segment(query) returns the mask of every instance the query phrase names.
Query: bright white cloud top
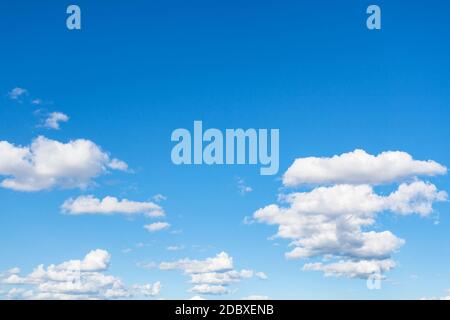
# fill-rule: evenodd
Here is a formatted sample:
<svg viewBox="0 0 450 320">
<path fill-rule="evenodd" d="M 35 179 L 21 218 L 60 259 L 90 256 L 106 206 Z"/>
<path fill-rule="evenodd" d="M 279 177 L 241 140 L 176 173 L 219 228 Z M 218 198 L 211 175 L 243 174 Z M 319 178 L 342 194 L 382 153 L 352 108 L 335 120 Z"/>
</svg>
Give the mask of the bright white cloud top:
<svg viewBox="0 0 450 320">
<path fill-rule="evenodd" d="M 157 282 L 150 284 L 127 286 L 117 277 L 105 274 L 110 265 L 111 254 L 104 250 L 98 249 L 90 252 L 81 260 L 69 260 L 57 265 L 52 264 L 47 267 L 43 265 L 39 265 L 29 274 L 25 276 L 20 276 L 17 272 L 4 274 L 0 279 L 0 283 L 10 287 L 5 295 L 9 298 L 32 299 L 118 299 L 146 297 L 153 297 L 160 294 L 161 287 L 161 283 Z"/>
<path fill-rule="evenodd" d="M 61 207 L 61 210 L 65 213 L 72 215 L 97 214 L 109 215 L 116 214 L 133 215 L 138 214 L 142 214 L 149 217 L 160 217 L 165 215 L 164 210 L 158 205 L 152 202 L 138 202 L 125 199 L 119 200 L 117 197 L 107 196 L 102 199 L 99 199 L 91 195 L 81 196 L 74 199 L 69 199 L 65 201 Z"/>
<path fill-rule="evenodd" d="M 158 266 L 162 270 L 180 270 L 191 278 L 190 282 L 194 285 L 188 291 L 196 294 L 219 295 L 223 295 L 231 292 L 230 285 L 234 283 L 238 283 L 244 279 L 248 279 L 254 277 L 261 279 L 267 279 L 267 276 L 262 272 L 256 272 L 252 270 L 244 269 L 239 271 L 234 269 L 233 260 L 227 252 L 221 252 L 215 256 L 201 260 L 183 259 L 172 262 L 163 262 Z"/>
<path fill-rule="evenodd" d="M 116 170 L 127 170 L 127 165 L 122 161 L 112 158 L 92 141 L 83 139 L 74 140 L 64 143 L 41 136 L 33 140 L 30 146 L 18 146 L 5 141 L 0 141 L 0 176 L 7 176 L 0 184 L 2 187 L 19 191 L 39 191 L 55 187 L 70 188 L 85 188 L 91 183 L 92 179 L 104 173 L 109 169 Z"/>
<path fill-rule="evenodd" d="M 376 156 L 369 154 L 363 150 L 357 150 L 328 158 L 309 157 L 296 159 L 284 175 L 283 180 L 284 185 L 290 187 L 306 184 L 385 184 L 419 176 L 430 176 L 443 175 L 447 173 L 446 167 L 432 160 L 424 161 L 415 160 L 407 152 L 391 151 L 383 152 Z"/>
<path fill-rule="evenodd" d="M 361 149 L 353 152 L 330 158 L 317 158 L 313 157 L 297 159 L 284 175 L 283 182 L 286 186 L 295 186 L 303 184 L 324 184 L 303 192 L 296 192 L 279 196 L 281 204 L 271 204 L 254 212 L 253 217 L 256 222 L 278 226 L 276 237 L 290 240 L 292 249 L 285 256 L 290 259 L 306 259 L 316 257 L 327 257 L 327 262 L 305 264 L 303 270 L 323 271 L 326 276 L 342 276 L 364 278 L 373 275 L 379 276 L 395 267 L 396 263 L 390 258 L 406 242 L 389 231 L 372 231 L 368 229 L 377 223 L 377 216 L 384 212 L 400 215 L 417 214 L 421 216 L 429 216 L 433 211 L 433 203 L 447 200 L 448 196 L 446 192 L 440 191 L 431 183 L 418 180 L 417 176 L 432 176 L 446 173 L 447 168 L 433 161 L 417 161 L 405 152 L 384 152 L 377 156 L 371 156 Z M 399 182 L 397 189 L 386 195 L 381 195 L 375 192 L 374 185 Z M 409 178 L 415 178 L 408 182 L 404 180 Z"/>
</svg>

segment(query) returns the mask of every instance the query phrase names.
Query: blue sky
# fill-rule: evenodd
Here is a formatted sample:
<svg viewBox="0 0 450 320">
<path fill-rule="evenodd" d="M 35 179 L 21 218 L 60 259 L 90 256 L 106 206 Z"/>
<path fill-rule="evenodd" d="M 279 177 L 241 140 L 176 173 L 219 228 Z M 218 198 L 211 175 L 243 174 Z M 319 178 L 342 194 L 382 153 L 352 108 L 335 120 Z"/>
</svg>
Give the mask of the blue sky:
<svg viewBox="0 0 450 320">
<path fill-rule="evenodd" d="M 181 270 L 160 270 L 159 263 L 189 259 L 203 260 L 224 251 L 233 258 L 235 270 L 249 269 L 267 274 L 268 279 L 244 278 L 230 285 L 231 292 L 225 295 L 199 295 L 206 298 L 239 298 L 256 295 L 279 299 L 376 299 L 436 297 L 445 296 L 450 286 L 450 253 L 445 244 L 450 241 L 449 203 L 444 201 L 433 203 L 434 211 L 427 216 L 381 213 L 370 230 L 388 230 L 406 242 L 391 255 L 398 265 L 387 273 L 381 290 L 367 290 L 365 279 L 342 277 L 325 277 L 323 272 L 302 271 L 304 263 L 320 261 L 324 256 L 303 260 L 287 260 L 284 255 L 289 249 L 287 239 L 267 240 L 278 231 L 276 226 L 260 223 L 246 224 L 242 221 L 259 209 L 277 202 L 278 195 L 311 190 L 308 186 L 290 190 L 283 186 L 282 176 L 298 157 L 329 157 L 361 149 L 374 156 L 384 151 L 404 151 L 417 160 L 432 160 L 444 166 L 450 166 L 449 138 L 450 96 L 450 44 L 449 3 L 435 0 L 426 2 L 376 1 L 382 10 L 382 30 L 370 31 L 365 27 L 367 2 L 333 1 L 247 1 L 131 1 L 76 1 L 82 12 L 82 31 L 68 31 L 65 25 L 67 3 L 56 1 L 18 1 L 0 4 L 0 34 L 2 45 L 0 56 L 0 139 L 16 146 L 28 146 L 38 135 L 64 143 L 77 139 L 89 139 L 110 156 L 126 162 L 130 170 L 111 170 L 91 179 L 88 188 L 54 186 L 33 192 L 0 188 L 0 272 L 18 266 L 24 276 L 40 264 L 49 265 L 82 258 L 91 250 L 104 249 L 111 255 L 110 267 L 104 272 L 121 278 L 127 285 L 161 282 L 162 288 L 157 298 L 189 298 L 198 294 L 187 291 L 192 287 L 189 276 Z M 177 128 L 192 128 L 194 120 L 201 120 L 206 128 L 280 128 L 280 172 L 274 176 L 259 176 L 259 166 L 175 166 L 170 159 L 172 131 Z M 86 215 L 62 214 L 60 207 L 67 199 L 87 195 L 156 203 L 152 196 L 163 194 L 167 199 L 157 203 L 167 213 L 163 219 L 134 216 L 92 214 Z M 55 131 L 42 125 L 51 112 L 62 112 L 71 118 Z M 450 191 L 449 176 L 421 177 L 443 191 Z M 170 224 L 170 229 L 151 233 L 142 226 L 162 220 Z M 374 187 L 381 195 L 393 191 L 396 184 Z M 13 88 L 25 88 L 27 92 L 12 100 L 10 93 Z M 238 188 L 241 178 L 253 191 L 242 194 Z M 143 268 L 136 265 L 151 262 L 157 267 Z M 3 285 L 0 289 L 4 297 L 11 286 Z M 183 250 L 169 251 L 167 246 L 180 246 Z"/>
</svg>

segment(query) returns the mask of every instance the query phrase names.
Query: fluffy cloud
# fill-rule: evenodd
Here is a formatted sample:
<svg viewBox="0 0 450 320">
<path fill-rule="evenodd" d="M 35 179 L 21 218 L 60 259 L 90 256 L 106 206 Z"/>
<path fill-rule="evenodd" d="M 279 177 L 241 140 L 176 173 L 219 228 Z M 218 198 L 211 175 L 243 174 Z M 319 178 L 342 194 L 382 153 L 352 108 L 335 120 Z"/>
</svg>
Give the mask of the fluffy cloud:
<svg viewBox="0 0 450 320">
<path fill-rule="evenodd" d="M 279 226 L 276 236 L 293 240 L 292 244 L 296 247 L 287 254 L 287 258 L 305 258 L 313 256 L 328 254 L 365 258 L 382 258 L 388 256 L 399 248 L 405 242 L 388 231 L 379 232 L 369 231 L 362 231 L 362 227 L 367 227 L 375 223 L 376 214 L 387 210 L 403 214 L 417 213 L 423 215 L 432 213 L 432 202 L 437 201 L 444 201 L 447 197 L 446 193 L 437 191 L 435 186 L 419 181 L 408 184 L 401 184 L 398 190 L 385 197 L 375 194 L 371 186 L 365 185 L 338 185 L 330 187 L 320 187 L 307 192 L 289 194 L 282 199 L 288 204 L 284 207 L 273 204 L 254 212 L 254 217 L 256 221 Z"/>
<path fill-rule="evenodd" d="M 144 228 L 150 232 L 155 232 L 164 230 L 169 228 L 170 226 L 170 224 L 166 222 L 154 222 L 156 223 L 149 224 L 144 226 Z"/>
<path fill-rule="evenodd" d="M 165 214 L 162 208 L 158 205 L 152 202 L 137 202 L 124 199 L 120 200 L 114 197 L 109 196 L 99 199 L 91 195 L 81 196 L 75 199 L 66 200 L 61 207 L 62 211 L 65 213 L 73 215 L 94 214 L 104 214 L 108 215 L 113 214 L 124 214 L 126 215 L 143 214 L 150 217 L 161 217 Z"/>
<path fill-rule="evenodd" d="M 69 118 L 66 114 L 59 112 L 53 112 L 48 115 L 44 122 L 44 127 L 51 129 L 59 130 L 60 128 L 60 123 L 62 122 L 66 122 L 70 119 Z"/>
<path fill-rule="evenodd" d="M 322 157 L 324 158 L 311 157 L 295 159 L 295 161 L 283 176 L 283 182 L 285 186 L 297 186 L 303 184 L 383 184 L 398 181 L 417 176 L 433 176 L 447 174 L 447 168 L 436 162 L 431 160 L 423 161 L 414 160 L 408 153 L 396 151 L 392 151 L 384 152 L 376 156 L 368 154 L 363 150 L 355 150 L 355 151 L 334 156 L 330 158 Z"/>
<path fill-rule="evenodd" d="M 437 190 L 435 185 L 415 179 L 410 182 L 403 182 L 407 178 L 411 178 L 420 175 L 433 175 L 446 173 L 446 168 L 433 161 L 416 161 L 405 152 L 385 152 L 376 157 L 369 155 L 360 149 L 356 151 L 331 158 L 311 158 L 297 159 L 285 174 L 283 182 L 286 186 L 304 184 L 325 184 L 304 192 L 295 192 L 279 196 L 280 204 L 272 204 L 258 210 L 253 215 L 254 221 L 277 226 L 278 230 L 274 237 L 289 239 L 291 250 L 285 254 L 288 259 L 306 259 L 314 257 L 325 257 L 327 262 L 306 264 L 302 270 L 322 271 L 326 276 L 345 276 L 353 278 L 366 278 L 373 274 L 381 274 L 395 268 L 395 263 L 390 257 L 406 242 L 389 231 L 374 231 L 369 228 L 375 224 L 380 213 L 389 212 L 400 215 L 417 214 L 421 216 L 429 216 L 433 211 L 433 203 L 441 201 L 447 201 L 447 192 Z M 376 194 L 373 185 L 389 182 L 396 182 L 400 183 L 394 191 L 386 195 Z"/>
<path fill-rule="evenodd" d="M 110 159 L 110 156 L 92 141 L 81 139 L 70 141 L 67 143 L 63 143 L 40 136 L 33 141 L 30 146 L 17 146 L 6 141 L 0 141 L 0 176 L 7 176 L 0 184 L 2 187 L 19 191 L 36 191 L 53 188 L 57 186 L 67 188 L 85 188 L 90 184 L 92 179 L 100 175 L 109 169 L 120 170 L 125 170 L 127 165 L 116 159 Z"/>
<path fill-rule="evenodd" d="M 263 272 L 255 272 L 251 270 L 244 269 L 239 271 L 234 269 L 233 260 L 226 252 L 222 252 L 213 257 L 207 258 L 203 260 L 184 259 L 172 262 L 163 262 L 158 266 L 162 270 L 181 270 L 185 274 L 190 276 L 190 281 L 194 286 L 188 290 L 191 292 L 201 294 L 223 295 L 231 292 L 229 288 L 230 285 L 255 276 L 261 279 L 268 278 Z"/>
<path fill-rule="evenodd" d="M 129 287 L 125 286 L 120 278 L 103 273 L 109 268 L 111 256 L 107 251 L 98 249 L 90 252 L 81 260 L 70 260 L 57 265 L 52 264 L 47 267 L 40 265 L 34 269 L 31 273 L 23 277 L 16 273 L 3 275 L 0 281 L 3 285 L 13 286 L 20 285 L 20 287 L 12 287 L 7 294 L 7 298 L 28 299 L 108 299 L 142 297 L 151 297 L 159 294 L 161 289 L 161 283 L 157 282 L 153 284 L 136 285 Z"/>
</svg>

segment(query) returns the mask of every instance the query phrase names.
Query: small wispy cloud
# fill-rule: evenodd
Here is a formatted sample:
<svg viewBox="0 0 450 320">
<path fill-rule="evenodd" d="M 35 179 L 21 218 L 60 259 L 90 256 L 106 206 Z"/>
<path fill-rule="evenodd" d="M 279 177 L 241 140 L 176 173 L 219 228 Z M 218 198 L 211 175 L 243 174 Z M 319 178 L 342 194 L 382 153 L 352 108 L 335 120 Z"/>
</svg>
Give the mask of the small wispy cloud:
<svg viewBox="0 0 450 320">
<path fill-rule="evenodd" d="M 156 195 L 152 197 L 152 200 L 156 202 L 159 202 L 167 200 L 167 197 L 161 194 L 156 194 Z"/>
<path fill-rule="evenodd" d="M 158 264 L 155 262 L 137 262 L 136 265 L 138 268 L 149 269 L 154 269 L 158 267 Z"/>
<path fill-rule="evenodd" d="M 60 130 L 60 123 L 69 121 L 69 117 L 65 114 L 61 112 L 51 112 L 45 120 L 43 126 L 48 129 Z"/>
<path fill-rule="evenodd" d="M 166 250 L 171 251 L 179 251 L 184 249 L 184 246 L 182 245 L 174 245 L 166 247 Z"/>
<path fill-rule="evenodd" d="M 149 224 L 144 226 L 144 228 L 150 232 L 156 232 L 164 230 L 169 228 L 170 226 L 170 224 L 166 222 L 154 222 L 156 223 Z"/>
<path fill-rule="evenodd" d="M 242 178 L 238 177 L 237 180 L 238 189 L 240 194 L 243 195 L 244 195 L 253 191 L 253 189 L 244 182 L 246 181 Z"/>
<path fill-rule="evenodd" d="M 24 96 L 28 95 L 28 91 L 26 89 L 19 87 L 15 87 L 7 94 L 10 99 L 13 100 L 20 101 L 20 98 Z"/>
</svg>

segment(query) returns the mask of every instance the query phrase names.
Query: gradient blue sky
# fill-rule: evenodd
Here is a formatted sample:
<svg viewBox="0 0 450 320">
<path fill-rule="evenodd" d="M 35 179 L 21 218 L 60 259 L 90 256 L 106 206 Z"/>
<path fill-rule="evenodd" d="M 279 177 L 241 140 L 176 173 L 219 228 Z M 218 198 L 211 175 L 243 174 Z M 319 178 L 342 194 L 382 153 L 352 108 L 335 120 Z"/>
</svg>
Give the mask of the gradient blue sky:
<svg viewBox="0 0 450 320">
<path fill-rule="evenodd" d="M 249 268 L 267 273 L 269 280 L 246 279 L 234 286 L 238 291 L 223 298 L 239 298 L 256 294 L 278 299 L 355 298 L 380 299 L 443 296 L 450 287 L 450 252 L 446 246 L 450 241 L 449 203 L 438 203 L 431 218 L 383 216 L 376 224 L 406 240 L 406 244 L 393 257 L 400 265 L 388 274 L 381 290 L 368 290 L 364 280 L 324 277 L 322 273 L 301 271 L 302 261 L 284 259 L 287 241 L 268 241 L 276 227 L 259 224 L 245 225 L 242 220 L 261 207 L 275 202 L 281 186 L 281 176 L 297 157 L 330 156 L 361 148 L 373 154 L 389 150 L 402 150 L 421 160 L 432 159 L 446 166 L 450 166 L 450 40 L 450 4 L 445 1 L 375 1 L 382 9 L 382 31 L 369 31 L 365 25 L 368 1 L 84 1 L 75 1 L 82 9 L 82 31 L 68 31 L 65 26 L 67 2 L 58 1 L 26 1 L 0 2 L 0 139 L 26 146 L 38 135 L 61 141 L 80 138 L 92 140 L 113 156 L 126 161 L 134 173 L 112 173 L 95 179 L 97 186 L 87 189 L 57 189 L 28 193 L 0 188 L 0 271 L 19 265 L 26 273 L 42 262 L 46 265 L 82 257 L 92 249 L 103 248 L 112 254 L 110 273 L 120 277 L 127 283 L 162 282 L 161 298 L 190 298 L 188 278 L 179 272 L 137 268 L 136 263 L 170 261 L 182 258 L 202 259 L 226 250 L 233 258 L 236 268 Z M 260 176 L 258 166 L 174 166 L 170 159 L 170 132 L 179 127 L 191 128 L 194 120 L 202 120 L 205 127 L 226 128 L 280 128 L 280 170 L 278 176 Z M 141 227 L 150 220 L 142 217 L 128 219 L 122 216 L 69 216 L 60 213 L 60 206 L 67 199 L 82 194 L 109 195 L 142 202 L 160 193 L 168 198 L 162 203 L 172 230 L 183 231 L 176 234 L 170 232 L 150 233 Z M 40 127 L 36 109 L 65 112 L 71 119 L 57 131 Z M 14 87 L 26 88 L 30 95 L 21 103 L 9 100 L 7 93 Z M 450 191 L 449 176 L 441 176 L 431 180 L 441 190 Z M 254 190 L 242 196 L 238 189 L 238 176 Z M 168 245 L 184 245 L 184 250 L 173 252 L 165 250 Z M 38 97 L 45 102 L 36 108 L 27 101 Z M 149 244 L 142 248 L 134 248 L 139 243 Z"/>
</svg>

